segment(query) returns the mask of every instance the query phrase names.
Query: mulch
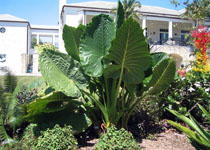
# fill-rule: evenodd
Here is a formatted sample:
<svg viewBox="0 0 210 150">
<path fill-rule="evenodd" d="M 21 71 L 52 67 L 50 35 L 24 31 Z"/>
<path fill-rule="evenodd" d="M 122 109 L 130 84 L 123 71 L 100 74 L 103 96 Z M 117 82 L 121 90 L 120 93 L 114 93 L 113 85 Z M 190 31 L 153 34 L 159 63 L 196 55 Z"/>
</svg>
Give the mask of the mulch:
<svg viewBox="0 0 210 150">
<path fill-rule="evenodd" d="M 142 149 L 143 150 L 195 150 L 195 148 L 193 148 L 187 139 L 186 135 L 182 134 L 179 133 L 173 130 L 167 130 L 163 132 L 156 135 L 156 140 L 140 139 L 136 139 L 137 143 Z M 82 144 L 80 144 L 79 150 L 94 150 L 94 145 L 97 143 L 98 139 L 96 138 L 88 138 L 87 141 L 83 141 Z"/>
</svg>

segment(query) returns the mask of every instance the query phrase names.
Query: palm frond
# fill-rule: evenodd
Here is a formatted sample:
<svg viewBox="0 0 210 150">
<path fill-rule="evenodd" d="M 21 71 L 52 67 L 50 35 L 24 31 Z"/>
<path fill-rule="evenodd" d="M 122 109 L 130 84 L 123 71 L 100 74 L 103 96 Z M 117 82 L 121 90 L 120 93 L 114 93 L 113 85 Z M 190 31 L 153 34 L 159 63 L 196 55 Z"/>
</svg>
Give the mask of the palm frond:
<svg viewBox="0 0 210 150">
<path fill-rule="evenodd" d="M 8 135 L 6 131 L 4 125 L 4 123 L 1 112 L 0 114 L 0 141 L 2 141 L 2 144 L 9 144 L 7 143 L 13 142 L 12 138 Z"/>
<path fill-rule="evenodd" d="M 5 75 L 3 84 L 4 90 L 4 91 L 8 93 L 12 93 L 16 87 L 17 85 L 17 78 L 10 73 L 12 72 L 9 72 Z"/>
</svg>

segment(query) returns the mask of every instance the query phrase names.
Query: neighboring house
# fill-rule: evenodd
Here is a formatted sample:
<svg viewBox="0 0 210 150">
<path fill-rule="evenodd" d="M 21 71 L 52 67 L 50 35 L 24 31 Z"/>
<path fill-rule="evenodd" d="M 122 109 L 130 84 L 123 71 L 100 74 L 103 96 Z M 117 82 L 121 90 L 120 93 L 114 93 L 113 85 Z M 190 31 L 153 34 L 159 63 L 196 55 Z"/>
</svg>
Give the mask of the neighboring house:
<svg viewBox="0 0 210 150">
<path fill-rule="evenodd" d="M 1 69 L 10 69 L 14 72 L 25 72 L 26 67 L 25 64 L 26 60 L 24 59 L 24 55 L 29 53 L 30 41 L 29 42 L 30 32 L 30 26 L 28 21 L 17 17 L 6 14 L 1 14 L 0 17 L 0 65 Z"/>
<path fill-rule="evenodd" d="M 7 14 L 0 14 L 0 73 L 2 73 L 2 71 L 7 69 L 12 71 L 13 73 L 17 74 L 26 73 L 28 70 L 28 66 L 32 66 L 32 69 L 34 73 L 38 73 L 38 62 L 37 53 L 34 49 L 34 45 L 38 44 L 42 44 L 46 43 L 53 44 L 57 47 L 58 47 L 58 26 L 42 26 L 32 25 L 26 20 Z"/>
<path fill-rule="evenodd" d="M 154 52 L 162 51 L 166 52 L 172 56 L 174 56 L 177 61 L 177 68 L 182 63 L 187 64 L 194 58 L 190 57 L 191 49 L 190 47 L 187 47 L 187 41 L 185 37 L 186 33 L 187 35 L 194 25 L 192 21 L 187 19 L 183 19 L 181 16 L 185 11 L 185 9 L 179 11 L 155 6 L 146 6 L 142 5 L 141 8 L 135 9 L 139 15 L 139 20 L 137 20 L 142 28 L 144 29 L 144 35 L 149 38 L 149 42 L 152 48 L 151 51 Z M 114 14 L 111 13 L 113 8 L 117 7 L 117 2 L 93 1 L 80 3 L 66 4 L 66 0 L 60 0 L 60 16 L 59 26 L 60 44 L 60 51 L 65 51 L 63 42 L 62 37 L 62 29 L 65 24 L 76 27 L 80 24 L 86 25 L 91 22 L 92 18 L 96 15 L 103 13 L 108 14 L 114 18 Z M 203 23 L 206 25 L 210 25 L 210 20 Z"/>
</svg>

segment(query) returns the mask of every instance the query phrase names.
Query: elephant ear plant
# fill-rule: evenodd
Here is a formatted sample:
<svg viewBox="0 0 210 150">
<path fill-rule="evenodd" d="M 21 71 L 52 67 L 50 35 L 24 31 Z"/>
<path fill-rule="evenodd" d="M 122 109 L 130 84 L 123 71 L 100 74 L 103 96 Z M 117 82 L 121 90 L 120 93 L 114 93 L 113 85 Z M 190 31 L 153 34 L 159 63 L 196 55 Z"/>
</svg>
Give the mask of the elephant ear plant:
<svg viewBox="0 0 210 150">
<path fill-rule="evenodd" d="M 109 127 L 111 123 L 122 127 L 126 127 L 129 118 L 139 101 L 149 95 L 158 93 L 163 90 L 166 89 L 173 79 L 175 72 L 175 61 L 171 58 L 167 57 L 159 62 L 153 69 L 153 74 L 150 75 L 149 80 L 146 78 L 145 73 L 151 65 L 152 61 L 145 38 L 143 35 L 143 31 L 135 20 L 131 18 L 125 21 L 117 31 L 117 36 L 116 33 L 116 25 L 112 19 L 107 15 L 101 14 L 102 15 L 95 16 L 92 21 L 85 29 L 83 34 L 81 34 L 82 30 L 80 30 L 81 26 L 77 28 L 70 27 L 66 25 L 64 26 L 63 37 L 68 54 L 65 54 L 49 50 L 44 50 L 40 56 L 40 69 L 43 76 L 50 86 L 56 90 L 62 92 L 66 95 L 76 98 L 82 102 L 87 111 L 93 112 L 95 105 L 103 115 L 101 119 L 106 127 Z M 146 79 L 148 80 L 148 84 L 138 92 L 142 94 L 137 96 L 136 94 L 140 84 Z M 91 116 L 98 115 L 93 113 L 92 113 Z"/>
</svg>

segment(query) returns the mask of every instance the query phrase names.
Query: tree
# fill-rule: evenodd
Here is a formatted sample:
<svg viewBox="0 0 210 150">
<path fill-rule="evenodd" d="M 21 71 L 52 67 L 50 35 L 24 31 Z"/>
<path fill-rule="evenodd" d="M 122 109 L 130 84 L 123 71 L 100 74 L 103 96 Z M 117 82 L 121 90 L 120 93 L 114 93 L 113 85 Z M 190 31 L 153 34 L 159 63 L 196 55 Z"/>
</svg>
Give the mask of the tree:
<svg viewBox="0 0 210 150">
<path fill-rule="evenodd" d="M 208 0 L 193 0 L 192 2 L 189 0 L 185 0 L 184 2 L 180 2 L 176 0 L 170 0 L 172 4 L 175 4 L 173 5 L 177 6 L 181 4 L 185 5 L 186 7 L 186 11 L 183 15 L 184 18 L 189 18 L 195 23 L 195 27 L 198 27 L 201 23 L 202 21 L 210 19 L 210 1 Z"/>
<path fill-rule="evenodd" d="M 138 16 L 136 11 L 135 10 L 136 8 L 140 8 L 141 7 L 141 3 L 139 1 L 133 0 L 123 0 L 122 5 L 123 3 L 124 14 L 125 12 L 124 17 L 126 21 L 129 17 L 137 18 L 138 20 Z M 112 12 L 116 12 L 117 8 L 116 8 L 112 10 L 114 11 Z"/>
<path fill-rule="evenodd" d="M 140 2 L 135 0 L 131 0 L 127 1 L 128 0 L 123 0 L 123 5 L 125 12 L 125 19 L 127 19 L 132 16 L 133 17 L 138 18 L 138 16 L 135 10 L 135 8 L 140 8 L 141 7 L 141 3 Z"/>
</svg>

